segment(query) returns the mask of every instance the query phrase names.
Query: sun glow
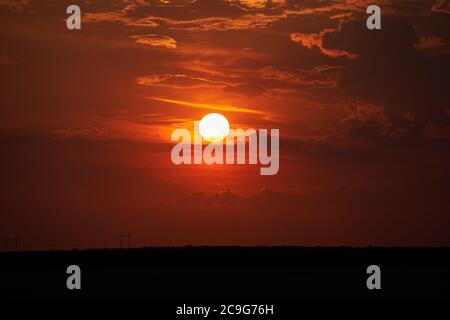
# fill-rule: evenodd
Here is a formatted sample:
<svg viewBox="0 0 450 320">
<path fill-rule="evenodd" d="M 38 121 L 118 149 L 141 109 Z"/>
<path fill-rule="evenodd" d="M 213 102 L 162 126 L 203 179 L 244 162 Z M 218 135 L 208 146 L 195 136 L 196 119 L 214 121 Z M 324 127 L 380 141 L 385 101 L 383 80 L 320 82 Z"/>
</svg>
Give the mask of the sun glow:
<svg viewBox="0 0 450 320">
<path fill-rule="evenodd" d="M 230 127 L 227 119 L 223 115 L 216 113 L 210 113 L 202 118 L 199 124 L 199 131 L 202 138 L 210 142 L 218 142 L 224 139 L 228 135 Z"/>
</svg>

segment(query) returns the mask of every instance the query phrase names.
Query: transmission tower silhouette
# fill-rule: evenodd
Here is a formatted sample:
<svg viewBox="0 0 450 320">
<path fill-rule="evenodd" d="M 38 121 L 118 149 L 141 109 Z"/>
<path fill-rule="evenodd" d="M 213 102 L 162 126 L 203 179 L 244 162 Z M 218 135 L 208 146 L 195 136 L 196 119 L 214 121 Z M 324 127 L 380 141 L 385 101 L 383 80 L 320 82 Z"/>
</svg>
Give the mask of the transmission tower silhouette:
<svg viewBox="0 0 450 320">
<path fill-rule="evenodd" d="M 18 237 L 12 238 L 6 236 L 1 239 L 1 251 L 18 251 L 18 247 L 19 241 Z"/>
<path fill-rule="evenodd" d="M 121 233 L 120 236 L 120 248 L 130 248 L 131 237 L 130 233 Z"/>
</svg>

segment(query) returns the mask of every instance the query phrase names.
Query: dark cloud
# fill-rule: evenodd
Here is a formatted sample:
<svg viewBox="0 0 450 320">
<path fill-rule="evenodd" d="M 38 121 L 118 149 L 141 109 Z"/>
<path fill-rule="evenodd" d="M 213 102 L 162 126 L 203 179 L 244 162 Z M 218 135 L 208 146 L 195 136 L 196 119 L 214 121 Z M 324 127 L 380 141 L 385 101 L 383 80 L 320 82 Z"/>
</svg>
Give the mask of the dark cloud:
<svg viewBox="0 0 450 320">
<path fill-rule="evenodd" d="M 343 245 L 360 246 L 373 245 L 380 246 L 403 245 L 409 246 L 420 245 L 449 245 L 450 239 L 445 231 L 450 225 L 450 221 L 445 213 L 449 208 L 445 195 L 450 191 L 449 185 L 441 180 L 401 189 L 349 189 L 319 190 L 307 195 L 281 192 L 277 192 L 267 188 L 254 196 L 244 197 L 236 195 L 229 191 L 211 195 L 201 193 L 193 194 L 175 203 L 165 205 L 157 210 L 161 216 L 170 217 L 175 223 L 168 223 L 163 220 L 158 220 L 153 227 L 137 228 L 142 232 L 158 229 L 158 234 L 168 233 L 173 235 L 171 245 L 183 245 L 187 244 L 200 245 L 205 244 L 202 239 L 209 238 L 208 243 L 232 245 L 236 244 L 255 245 L 270 243 L 274 245 L 286 244 L 293 245 Z M 436 193 L 430 191 L 429 186 L 435 188 L 438 183 L 440 192 Z M 440 218 L 438 220 L 430 219 L 428 215 L 432 213 Z M 440 213 L 434 212 L 437 207 Z"/>
<path fill-rule="evenodd" d="M 370 32 L 361 27 L 361 21 L 353 21 L 343 28 L 342 32 L 331 35 L 327 38 L 328 43 L 339 46 L 358 53 L 361 57 L 345 69 L 339 82 L 339 87 L 347 97 L 352 97 L 376 103 L 385 107 L 385 114 L 391 122 L 406 130 L 410 127 L 417 128 L 416 124 L 425 121 L 447 124 L 449 119 L 444 113 L 445 109 L 450 103 L 450 96 L 445 88 L 450 68 L 448 56 L 436 56 L 430 57 L 417 51 L 415 45 L 418 39 L 413 27 L 410 21 L 385 18 L 383 24 L 383 29 L 378 32 Z"/>
<path fill-rule="evenodd" d="M 269 79 L 283 82 L 287 82 L 298 85 L 321 87 L 335 87 L 337 84 L 339 70 L 343 67 L 339 66 L 320 65 L 308 70 L 301 69 L 279 68 L 271 66 L 268 66 L 260 70 L 263 79 Z"/>
</svg>

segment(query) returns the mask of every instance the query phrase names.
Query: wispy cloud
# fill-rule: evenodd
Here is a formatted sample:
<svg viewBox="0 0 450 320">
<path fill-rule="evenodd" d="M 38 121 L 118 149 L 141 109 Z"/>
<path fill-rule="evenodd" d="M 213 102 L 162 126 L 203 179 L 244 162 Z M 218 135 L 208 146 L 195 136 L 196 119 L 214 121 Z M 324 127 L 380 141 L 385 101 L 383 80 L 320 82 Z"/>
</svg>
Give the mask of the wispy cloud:
<svg viewBox="0 0 450 320">
<path fill-rule="evenodd" d="M 450 14 L 450 1 L 446 0 L 439 0 L 432 8 L 431 10 L 434 12 L 438 12 L 448 14 Z"/>
<path fill-rule="evenodd" d="M 260 70 L 261 78 L 268 80 L 273 80 L 306 86 L 323 87 L 336 87 L 337 85 L 339 71 L 344 67 L 340 66 L 319 65 L 309 69 L 295 69 L 283 67 L 268 66 Z"/>
<path fill-rule="evenodd" d="M 266 113 L 261 111 L 248 108 L 229 105 L 214 105 L 210 104 L 198 103 L 186 101 L 170 99 L 155 97 L 149 97 L 149 99 L 178 105 L 196 108 L 207 109 L 219 111 L 230 112 L 246 113 L 253 114 L 265 115 Z"/>
<path fill-rule="evenodd" d="M 212 88 L 223 88 L 227 86 L 232 86 L 236 84 L 234 84 L 222 81 L 217 81 L 199 77 L 192 77 L 187 75 L 181 74 L 166 74 L 162 75 L 151 75 L 143 76 L 136 78 L 136 83 L 140 85 L 153 86 L 166 87 L 180 89 Z"/>
<path fill-rule="evenodd" d="M 13 60 L 8 56 L 4 55 L 3 55 L 1 56 L 0 57 L 0 65 L 7 65 L 16 64 L 17 62 Z"/>
<path fill-rule="evenodd" d="M 29 0 L 0 0 L 0 6 L 5 6 L 11 8 L 12 11 L 15 12 L 22 12 L 29 4 Z"/>
<path fill-rule="evenodd" d="M 304 34 L 306 33 L 291 33 L 291 41 L 299 43 L 309 49 L 316 47 L 320 50 L 321 53 L 327 56 L 335 58 L 340 57 L 345 57 L 349 59 L 354 59 L 358 58 L 358 55 L 344 50 L 325 48 L 323 42 L 326 35 L 331 33 L 340 32 L 344 23 L 351 20 L 350 18 L 346 20 L 340 20 L 338 28 L 327 28 L 318 33 Z"/>
<path fill-rule="evenodd" d="M 136 43 L 142 44 L 154 47 L 164 47 L 170 49 L 176 49 L 177 47 L 177 41 L 174 39 L 170 37 L 160 35 L 152 34 L 145 34 L 143 35 L 137 35 L 131 36 L 131 38 L 136 39 Z"/>
<path fill-rule="evenodd" d="M 424 49 L 428 49 L 437 47 L 445 45 L 445 42 L 443 38 L 434 36 L 428 37 L 422 36 L 419 38 L 419 42 L 420 43 L 416 44 L 416 48 Z"/>
</svg>

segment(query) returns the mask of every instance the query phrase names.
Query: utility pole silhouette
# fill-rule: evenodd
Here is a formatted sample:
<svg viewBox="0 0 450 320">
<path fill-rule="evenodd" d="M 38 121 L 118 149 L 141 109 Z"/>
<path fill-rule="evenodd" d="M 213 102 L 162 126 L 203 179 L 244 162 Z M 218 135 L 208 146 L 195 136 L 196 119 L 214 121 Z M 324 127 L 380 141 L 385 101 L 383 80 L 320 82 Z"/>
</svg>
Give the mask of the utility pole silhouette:
<svg viewBox="0 0 450 320">
<path fill-rule="evenodd" d="M 1 243 L 2 251 L 18 251 L 18 245 L 19 241 L 18 237 L 12 238 L 10 238 L 7 236 L 1 239 Z"/>
<path fill-rule="evenodd" d="M 130 233 L 125 233 L 127 234 L 121 233 L 120 238 L 120 248 L 130 248 L 130 243 L 131 237 Z"/>
</svg>

